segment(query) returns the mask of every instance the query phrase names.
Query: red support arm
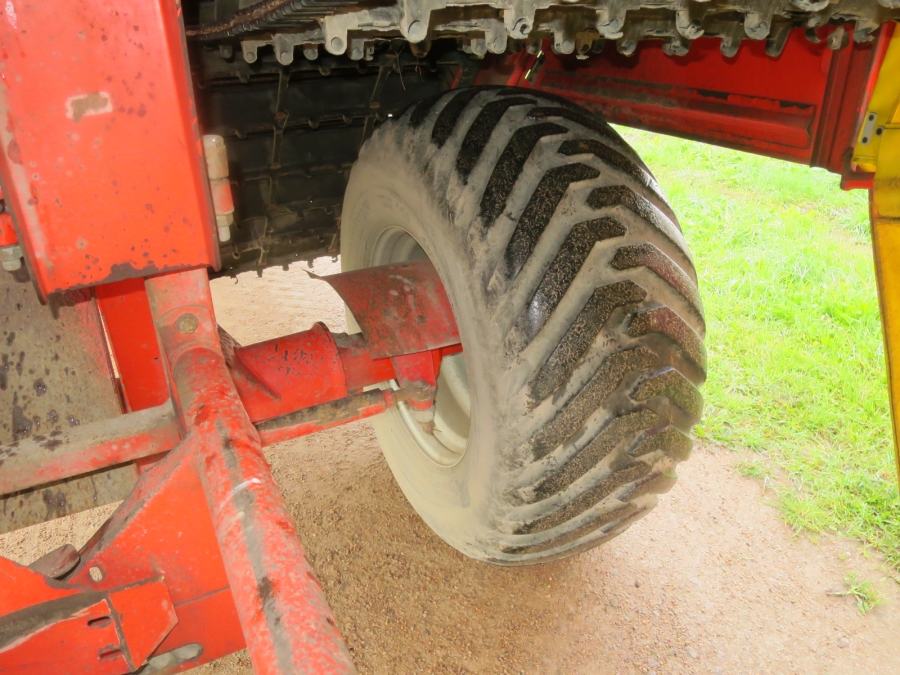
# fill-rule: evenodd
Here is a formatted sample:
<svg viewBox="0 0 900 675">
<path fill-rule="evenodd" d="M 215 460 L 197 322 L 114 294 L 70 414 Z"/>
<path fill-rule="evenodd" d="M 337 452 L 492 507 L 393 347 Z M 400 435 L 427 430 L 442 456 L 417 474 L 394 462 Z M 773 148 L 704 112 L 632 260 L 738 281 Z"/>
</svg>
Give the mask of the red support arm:
<svg viewBox="0 0 900 675">
<path fill-rule="evenodd" d="M 205 269 L 148 279 L 147 291 L 185 426 L 191 430 L 183 443 L 193 458 L 203 486 L 241 626 L 255 671 L 260 675 L 331 674 L 355 672 L 351 661 L 320 588 L 307 562 L 290 517 L 261 449 L 260 438 L 246 413 L 227 368 L 219 341 Z"/>
<path fill-rule="evenodd" d="M 119 381 L 126 410 L 137 411 L 161 405 L 169 399 L 169 390 L 144 285 L 144 279 L 131 279 L 96 287 L 94 291 L 109 339 L 119 376 Z"/>
</svg>

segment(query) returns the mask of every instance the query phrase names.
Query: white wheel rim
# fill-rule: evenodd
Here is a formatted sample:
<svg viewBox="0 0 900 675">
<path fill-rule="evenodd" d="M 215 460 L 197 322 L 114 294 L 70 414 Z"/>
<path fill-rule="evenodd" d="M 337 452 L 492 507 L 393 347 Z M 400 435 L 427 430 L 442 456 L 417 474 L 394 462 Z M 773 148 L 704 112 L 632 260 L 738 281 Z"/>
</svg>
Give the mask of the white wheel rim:
<svg viewBox="0 0 900 675">
<path fill-rule="evenodd" d="M 471 421 L 471 405 L 465 355 L 462 353 L 443 358 L 435 396 L 435 406 L 434 433 L 427 433 L 413 417 L 407 403 L 400 403 L 397 408 L 400 417 L 419 449 L 432 461 L 440 466 L 451 467 L 460 462 L 467 448 Z M 400 262 L 406 262 L 427 258 L 425 251 L 407 231 L 397 226 L 387 228 L 380 234 L 374 245 L 368 265 L 377 266 Z M 397 384 L 393 381 L 392 386 L 396 388 Z"/>
</svg>

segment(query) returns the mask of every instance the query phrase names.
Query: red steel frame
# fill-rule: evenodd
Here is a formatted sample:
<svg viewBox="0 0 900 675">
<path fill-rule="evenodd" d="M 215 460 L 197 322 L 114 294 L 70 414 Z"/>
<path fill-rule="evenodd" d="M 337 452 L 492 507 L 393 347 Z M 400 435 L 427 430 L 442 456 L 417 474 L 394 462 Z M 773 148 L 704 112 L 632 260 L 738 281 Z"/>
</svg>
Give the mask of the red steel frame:
<svg viewBox="0 0 900 675">
<path fill-rule="evenodd" d="M 331 277 L 364 326 L 387 316 L 394 327 L 392 342 L 358 336 L 333 336 L 321 323 L 305 332 L 241 348 L 216 328 L 206 270 L 198 269 L 146 279 L 146 298 L 157 336 L 171 399 L 161 405 L 125 415 L 114 421 L 81 426 L 51 445 L 44 440 L 21 440 L 0 473 L 0 494 L 26 489 L 54 480 L 151 456 L 164 456 L 143 474 L 133 493 L 81 552 L 77 565 L 61 584 L 0 558 L 17 584 L 0 589 L 0 668 L 5 672 L 52 673 L 64 664 L 110 673 L 127 673 L 155 654 L 173 660 L 167 673 L 190 668 L 247 646 L 257 673 L 352 673 L 353 667 L 261 450 L 263 446 L 383 412 L 403 399 L 432 405 L 413 388 L 362 390 L 387 379 L 417 384 L 403 360 L 427 356 L 424 377 L 432 387 L 442 357 L 461 350 L 451 307 L 431 263 L 420 261 Z M 147 618 L 145 631 L 136 638 L 125 628 L 115 608 L 123 589 L 152 584 L 155 591 L 133 608 Z M 111 616 L 114 632 L 86 631 L 77 656 L 59 646 L 73 637 L 72 628 L 90 624 L 100 616 Z M 389 285 L 399 274 L 422 282 L 379 300 L 371 295 L 373 285 Z M 4 642 L 4 637 L 21 625 L 23 615 L 34 615 L 28 631 Z M 35 593 L 34 584 L 55 588 L 57 595 Z M 423 338 L 432 348 L 420 352 Z"/>
<path fill-rule="evenodd" d="M 807 39 L 804 28 L 793 29 L 779 57 L 766 55 L 766 41 L 743 40 L 736 57 L 725 57 L 720 50 L 720 39 L 702 38 L 693 41 L 688 55 L 666 56 L 660 41 L 641 42 L 632 56 L 618 54 L 613 43 L 606 44 L 602 52 L 584 60 L 552 53 L 547 44 L 538 61 L 528 53 L 496 58 L 479 74 L 478 83 L 502 83 L 556 93 L 583 105 L 613 122 L 826 168 L 842 176 L 845 188 L 870 187 L 872 176 L 857 173 L 850 162 L 860 126 L 881 63 L 894 30 L 894 23 L 881 27 L 871 43 L 851 44 L 836 52 L 826 46 L 831 27 L 821 28 L 818 44 Z"/>
<path fill-rule="evenodd" d="M 111 421 L 84 425 L 54 438 L 33 437 L 4 448 L 0 493 L 6 494 L 107 467 L 136 461 L 144 470 L 134 491 L 80 553 L 65 549 L 27 568 L 0 558 L 0 639 L 0 671 L 33 674 L 67 672 L 129 673 L 148 661 L 171 674 L 247 647 L 258 674 L 349 673 L 354 668 L 261 450 L 263 446 L 379 413 L 403 400 L 424 411 L 430 410 L 441 356 L 459 350 L 459 339 L 448 300 L 430 262 L 362 272 L 335 283 L 363 325 L 365 337 L 334 336 L 320 324 L 303 333 L 243 348 L 217 330 L 205 267 L 218 265 L 213 214 L 186 66 L 178 5 L 167 2 L 118 4 L 108 0 L 58 4 L 27 0 L 6 6 L 0 32 L 5 77 L 0 80 L 0 175 L 13 216 L 0 219 L 2 245 L 22 241 L 29 270 L 41 293 L 92 285 L 117 367 L 124 415 Z M 418 281 L 393 294 L 371 294 L 371 288 L 387 288 L 399 272 Z M 364 388 L 394 378 L 402 385 L 398 391 Z"/>
<path fill-rule="evenodd" d="M 190 266 L 218 266 L 218 245 L 185 54 L 179 3 L 96 0 L 57 3 L 40 0 L 24 0 L 4 5 L 0 31 L 0 58 L 5 76 L 0 80 L 0 141 L 6 161 L 0 163 L 3 190 L 33 277 L 43 294 L 140 277 Z"/>
<path fill-rule="evenodd" d="M 26 567 L 0 559 L 0 671 L 30 673 L 82 672 L 129 673 L 148 661 L 167 674 L 186 670 L 246 646 L 257 673 L 350 673 L 354 669 L 261 450 L 263 446 L 376 414 L 406 400 L 426 426 L 442 357 L 462 350 L 450 303 L 430 262 L 405 263 L 402 276 L 417 283 L 396 285 L 396 265 L 326 278 L 344 298 L 363 330 L 363 336 L 332 335 L 321 323 L 301 333 L 242 348 L 216 326 L 205 267 L 218 265 L 214 220 L 187 70 L 177 3 L 120 3 L 98 0 L 61 4 L 22 0 L 0 22 L 0 52 L 6 75 L 0 79 L 0 179 L 15 219 L 0 214 L 0 246 L 22 241 L 30 271 L 41 293 L 92 285 L 105 324 L 126 414 L 112 421 L 78 427 L 60 438 L 24 440 L 6 449 L 0 479 L 0 495 L 131 461 L 144 467 L 136 489 L 80 552 L 65 550 Z M 889 31 L 884 28 L 878 42 L 832 53 L 793 34 L 778 62 L 764 54 L 761 43 L 746 44 L 735 59 L 722 58 L 714 42 L 698 40 L 687 57 L 665 57 L 658 45 L 642 45 L 630 61 L 607 51 L 585 62 L 546 53 L 541 64 L 525 54 L 486 66 L 480 79 L 560 92 L 618 121 L 827 167 L 859 182 L 847 160 Z M 366 388 L 389 380 L 398 381 L 398 391 Z"/>
<path fill-rule="evenodd" d="M 96 287 L 94 292 L 113 351 L 120 375 L 119 379 L 124 410 L 129 411 L 138 411 L 163 404 L 169 397 L 168 385 L 146 294 L 144 279 L 136 278 Z"/>
<path fill-rule="evenodd" d="M 266 675 L 280 673 L 348 673 L 354 669 L 318 583 L 310 570 L 292 522 L 264 456 L 259 435 L 248 416 L 230 376 L 220 344 L 205 269 L 148 280 L 148 294 L 170 374 L 171 391 L 187 433 L 178 450 L 197 472 L 207 503 L 242 631 L 257 672 Z"/>
</svg>

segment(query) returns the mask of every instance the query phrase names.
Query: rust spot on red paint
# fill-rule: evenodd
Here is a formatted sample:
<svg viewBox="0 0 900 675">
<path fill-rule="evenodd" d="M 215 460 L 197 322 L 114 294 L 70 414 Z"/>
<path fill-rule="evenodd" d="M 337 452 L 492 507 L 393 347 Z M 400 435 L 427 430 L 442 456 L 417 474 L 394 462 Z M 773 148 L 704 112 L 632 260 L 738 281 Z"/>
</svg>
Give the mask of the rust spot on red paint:
<svg viewBox="0 0 900 675">
<path fill-rule="evenodd" d="M 66 102 L 67 116 L 77 123 L 85 116 L 112 112 L 112 105 L 108 94 L 104 92 L 95 92 L 85 95 L 73 97 Z"/>
<path fill-rule="evenodd" d="M 11 161 L 17 164 L 22 164 L 22 160 L 21 151 L 20 147 L 16 140 L 12 139 L 7 147 L 7 155 Z"/>
</svg>

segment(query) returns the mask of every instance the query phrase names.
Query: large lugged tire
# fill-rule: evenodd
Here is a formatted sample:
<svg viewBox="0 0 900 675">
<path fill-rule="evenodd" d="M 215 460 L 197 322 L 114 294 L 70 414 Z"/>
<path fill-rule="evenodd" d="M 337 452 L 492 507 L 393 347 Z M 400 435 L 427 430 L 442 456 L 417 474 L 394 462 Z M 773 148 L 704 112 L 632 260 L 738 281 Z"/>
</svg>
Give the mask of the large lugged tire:
<svg viewBox="0 0 900 675">
<path fill-rule="evenodd" d="M 435 435 L 425 434 L 402 406 L 376 419 L 376 433 L 401 489 L 424 520 L 448 543 L 472 557 L 500 564 L 528 564 L 560 558 L 608 541 L 647 513 L 675 481 L 675 466 L 691 453 L 690 428 L 701 418 L 702 400 L 697 388 L 705 380 L 704 317 L 692 261 L 674 215 L 655 179 L 628 145 L 605 123 L 567 102 L 522 89 L 473 87 L 424 100 L 380 128 L 364 147 L 348 184 L 342 218 L 342 268 L 349 270 L 429 256 L 446 287 L 461 332 L 464 354 L 445 361 L 438 387 Z"/>
</svg>

